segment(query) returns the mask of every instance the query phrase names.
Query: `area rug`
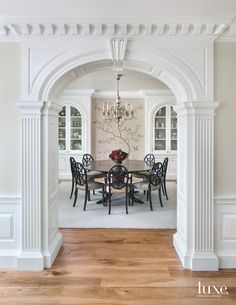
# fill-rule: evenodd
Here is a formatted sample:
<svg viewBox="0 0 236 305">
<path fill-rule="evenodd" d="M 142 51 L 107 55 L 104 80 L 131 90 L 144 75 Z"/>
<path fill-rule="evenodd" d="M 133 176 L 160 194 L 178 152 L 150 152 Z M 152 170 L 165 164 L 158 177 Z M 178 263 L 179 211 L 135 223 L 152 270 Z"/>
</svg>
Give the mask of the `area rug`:
<svg viewBox="0 0 236 305">
<path fill-rule="evenodd" d="M 167 187 L 169 200 L 166 200 L 165 196 L 162 196 L 163 204 L 163 209 L 160 205 L 157 192 L 153 192 L 153 211 L 150 211 L 150 206 L 142 192 L 135 194 L 136 197 L 144 201 L 144 204 L 136 203 L 132 206 L 129 207 L 129 214 L 127 215 L 125 211 L 125 202 L 124 195 L 120 194 L 113 194 L 111 214 L 108 216 L 108 207 L 96 204 L 96 202 L 103 197 L 97 190 L 95 195 L 91 195 L 91 201 L 88 202 L 86 211 L 83 211 L 84 195 L 83 191 L 80 192 L 78 197 L 76 206 L 73 208 L 73 198 L 69 199 L 71 187 L 71 183 L 67 181 L 64 181 L 59 184 L 59 227 L 62 228 L 138 228 L 142 229 L 149 228 L 176 228 L 176 182 L 167 182 Z"/>
</svg>

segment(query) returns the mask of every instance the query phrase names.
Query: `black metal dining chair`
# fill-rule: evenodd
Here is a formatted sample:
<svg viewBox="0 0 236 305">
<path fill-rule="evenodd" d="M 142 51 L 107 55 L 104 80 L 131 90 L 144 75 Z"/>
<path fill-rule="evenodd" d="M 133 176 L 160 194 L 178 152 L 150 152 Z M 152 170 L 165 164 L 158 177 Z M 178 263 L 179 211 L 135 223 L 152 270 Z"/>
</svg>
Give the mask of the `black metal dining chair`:
<svg viewBox="0 0 236 305">
<path fill-rule="evenodd" d="M 114 165 L 109 171 L 106 178 L 105 179 L 105 187 L 107 192 L 107 196 L 106 197 L 109 205 L 109 209 L 108 214 L 112 213 L 111 212 L 111 205 L 112 189 L 119 190 L 119 191 L 124 190 L 125 190 L 125 200 L 126 214 L 128 214 L 128 200 L 130 205 L 130 196 L 132 181 L 132 176 L 124 166 L 120 165 Z"/>
<path fill-rule="evenodd" d="M 85 167 L 88 167 L 94 160 L 93 156 L 87 153 L 83 155 L 82 159 L 82 163 L 85 168 L 87 172 L 88 179 L 93 179 L 91 180 L 98 178 L 103 178 L 105 177 L 103 173 L 96 171 L 90 170 Z"/>
<path fill-rule="evenodd" d="M 149 166 L 150 166 L 150 169 L 155 163 L 155 157 L 154 155 L 149 153 L 150 154 L 145 155 L 144 160 L 145 163 Z M 134 177 L 139 178 L 148 179 L 150 171 L 150 170 L 148 171 L 140 172 L 136 172 L 134 175 Z"/>
<path fill-rule="evenodd" d="M 105 201 L 104 197 L 105 193 L 105 184 L 103 183 L 98 182 L 90 180 L 88 180 L 87 173 L 86 169 L 84 167 L 81 163 L 77 162 L 72 164 L 72 169 L 75 186 L 75 190 L 74 197 L 75 195 L 73 206 L 73 208 L 76 204 L 77 199 L 78 195 L 78 190 L 83 190 L 85 191 L 84 208 L 83 208 L 85 212 L 86 208 L 86 205 L 90 195 L 90 191 L 93 190 L 102 189 L 103 203 L 105 206 Z"/>
<path fill-rule="evenodd" d="M 158 162 L 154 164 L 149 174 L 148 180 L 146 180 L 139 182 L 133 183 L 132 188 L 132 192 L 134 192 L 134 190 L 139 190 L 146 191 L 147 193 L 147 200 L 149 200 L 150 206 L 151 211 L 153 211 L 152 198 L 152 191 L 158 191 L 159 199 L 161 207 L 163 207 L 161 195 L 162 183 L 163 171 L 163 167 L 161 162 Z"/>
</svg>

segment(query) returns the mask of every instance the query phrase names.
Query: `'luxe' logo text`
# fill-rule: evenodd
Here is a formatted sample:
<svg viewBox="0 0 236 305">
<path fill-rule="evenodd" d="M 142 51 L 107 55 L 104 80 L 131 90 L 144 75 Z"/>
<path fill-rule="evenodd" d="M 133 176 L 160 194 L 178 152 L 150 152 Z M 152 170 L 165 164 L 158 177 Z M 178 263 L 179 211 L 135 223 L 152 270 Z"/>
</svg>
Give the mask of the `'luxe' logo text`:
<svg viewBox="0 0 236 305">
<path fill-rule="evenodd" d="M 209 285 L 203 285 L 200 280 L 198 283 L 198 295 L 205 296 L 221 296 L 228 295 L 229 293 L 227 290 L 227 286 L 223 286 Z"/>
</svg>

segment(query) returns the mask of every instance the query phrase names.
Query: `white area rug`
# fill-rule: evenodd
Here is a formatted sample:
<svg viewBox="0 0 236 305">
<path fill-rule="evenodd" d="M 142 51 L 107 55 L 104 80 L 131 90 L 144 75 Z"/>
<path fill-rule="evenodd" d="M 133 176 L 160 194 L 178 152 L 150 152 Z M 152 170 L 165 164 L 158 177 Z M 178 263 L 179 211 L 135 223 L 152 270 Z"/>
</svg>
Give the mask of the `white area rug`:
<svg viewBox="0 0 236 305">
<path fill-rule="evenodd" d="M 108 207 L 96 204 L 97 200 L 101 199 L 102 195 L 97 190 L 95 195 L 91 195 L 91 201 L 87 202 L 87 207 L 86 211 L 83 211 L 84 197 L 84 192 L 79 192 L 76 206 L 73 208 L 73 197 L 70 201 L 69 197 L 71 189 L 71 182 L 61 182 L 59 185 L 59 227 L 62 228 L 142 228 L 176 228 L 176 182 L 167 182 L 167 188 L 169 200 L 166 200 L 164 196 L 162 196 L 164 208 L 161 208 L 157 194 L 153 191 L 153 211 L 150 211 L 149 202 L 146 201 L 146 196 L 144 196 L 140 193 L 135 194 L 136 197 L 144 201 L 144 204 L 134 203 L 134 206 L 130 206 L 128 216 L 125 212 L 125 198 L 120 194 L 116 194 L 112 196 L 112 204 L 111 215 L 108 215 Z"/>
</svg>

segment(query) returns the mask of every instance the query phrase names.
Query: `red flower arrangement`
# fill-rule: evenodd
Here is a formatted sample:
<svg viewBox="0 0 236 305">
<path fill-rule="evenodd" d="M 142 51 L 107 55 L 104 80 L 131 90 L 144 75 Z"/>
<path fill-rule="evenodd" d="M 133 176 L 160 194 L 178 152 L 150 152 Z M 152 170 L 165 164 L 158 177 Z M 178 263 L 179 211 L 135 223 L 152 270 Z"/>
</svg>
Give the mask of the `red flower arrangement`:
<svg viewBox="0 0 236 305">
<path fill-rule="evenodd" d="M 128 153 L 125 152 L 120 149 L 116 150 L 114 150 L 110 153 L 109 158 L 110 158 L 115 162 L 120 163 L 128 157 Z"/>
</svg>

